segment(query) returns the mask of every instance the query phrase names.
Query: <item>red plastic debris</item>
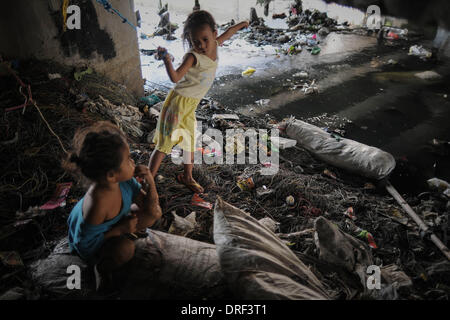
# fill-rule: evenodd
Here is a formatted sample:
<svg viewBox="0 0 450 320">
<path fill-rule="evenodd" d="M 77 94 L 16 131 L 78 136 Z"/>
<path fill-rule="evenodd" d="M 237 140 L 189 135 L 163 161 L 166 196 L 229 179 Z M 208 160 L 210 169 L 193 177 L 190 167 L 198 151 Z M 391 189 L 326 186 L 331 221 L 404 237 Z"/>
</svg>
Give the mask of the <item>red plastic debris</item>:
<svg viewBox="0 0 450 320">
<path fill-rule="evenodd" d="M 191 205 L 195 205 L 201 207 L 209 209 L 212 209 L 212 204 L 204 200 L 196 193 L 192 196 Z"/>
</svg>

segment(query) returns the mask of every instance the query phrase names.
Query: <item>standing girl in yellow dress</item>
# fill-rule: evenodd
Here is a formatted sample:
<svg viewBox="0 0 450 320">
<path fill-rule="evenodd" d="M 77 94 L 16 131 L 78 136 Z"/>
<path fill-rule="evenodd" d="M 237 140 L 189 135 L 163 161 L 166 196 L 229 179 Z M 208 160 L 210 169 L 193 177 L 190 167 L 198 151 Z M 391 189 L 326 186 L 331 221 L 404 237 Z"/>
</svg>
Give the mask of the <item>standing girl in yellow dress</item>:
<svg viewBox="0 0 450 320">
<path fill-rule="evenodd" d="M 195 11 L 189 15 L 184 25 L 183 40 L 189 45 L 190 49 L 184 56 L 182 64 L 175 70 L 170 57 L 165 48 L 158 47 L 157 56 L 164 61 L 167 72 L 172 82 L 176 83 L 175 87 L 170 91 L 161 110 L 157 125 L 156 133 L 153 141 L 156 145 L 149 162 L 149 168 L 154 178 L 165 155 L 171 153 L 173 146 L 179 144 L 183 150 L 184 173 L 177 176 L 178 182 L 183 183 L 195 193 L 203 193 L 204 189 L 194 179 L 192 175 L 193 163 L 193 153 L 195 149 L 195 130 L 196 124 L 195 111 L 200 101 L 206 94 L 214 82 L 218 61 L 218 55 L 217 48 L 239 30 L 248 27 L 249 23 L 245 21 L 230 27 L 221 35 L 217 36 L 216 24 L 213 17 L 206 10 Z"/>
</svg>

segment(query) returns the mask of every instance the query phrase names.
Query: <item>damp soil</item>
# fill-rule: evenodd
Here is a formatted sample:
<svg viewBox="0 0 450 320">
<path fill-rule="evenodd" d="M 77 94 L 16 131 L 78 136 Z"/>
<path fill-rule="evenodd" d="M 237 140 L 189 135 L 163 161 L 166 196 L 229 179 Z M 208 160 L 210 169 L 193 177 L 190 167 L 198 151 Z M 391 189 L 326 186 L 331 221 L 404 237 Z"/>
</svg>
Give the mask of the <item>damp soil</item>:
<svg viewBox="0 0 450 320">
<path fill-rule="evenodd" d="M 397 188 L 404 193 L 417 194 L 427 190 L 426 180 L 435 177 L 450 181 L 450 144 L 433 145 L 433 139 L 450 142 L 450 101 L 445 97 L 450 86 L 450 74 L 447 60 L 439 60 L 422 61 L 416 57 L 408 56 L 405 47 L 378 47 L 374 46 L 353 54 L 335 62 L 320 62 L 305 68 L 298 68 L 254 81 L 245 80 L 239 75 L 222 76 L 211 90 L 211 96 L 227 106 L 243 112 L 262 114 L 267 113 L 279 120 L 292 115 L 299 119 L 306 121 L 325 114 L 326 118 L 345 119 L 350 120 L 333 123 L 335 127 L 345 131 L 345 137 L 389 152 L 396 158 L 397 166 L 390 178 Z M 304 95 L 290 89 L 296 80 L 293 74 L 306 69 L 309 74 L 309 79 L 316 79 L 319 86 L 319 94 Z M 428 70 L 437 70 L 442 78 L 431 80 L 421 80 L 413 74 Z M 367 65 L 374 58 L 386 61 L 391 55 L 399 58 L 396 65 L 383 64 L 375 69 Z M 271 99 L 275 104 L 263 110 L 254 102 L 260 99 Z M 348 73 L 357 68 L 366 70 L 348 78 Z M 322 127 L 330 127 L 329 123 L 314 123 Z M 333 77 L 333 84 L 329 85 L 330 77 Z M 320 91 L 322 82 L 326 89 Z"/>
</svg>

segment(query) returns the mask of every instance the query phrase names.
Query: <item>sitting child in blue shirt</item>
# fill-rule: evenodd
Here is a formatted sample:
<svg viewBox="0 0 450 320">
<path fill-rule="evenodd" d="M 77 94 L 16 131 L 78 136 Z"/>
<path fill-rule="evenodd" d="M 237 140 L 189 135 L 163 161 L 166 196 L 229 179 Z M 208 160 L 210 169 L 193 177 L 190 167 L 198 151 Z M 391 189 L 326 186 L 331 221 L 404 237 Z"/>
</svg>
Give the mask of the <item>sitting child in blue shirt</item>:
<svg viewBox="0 0 450 320">
<path fill-rule="evenodd" d="M 155 183 L 152 175 L 147 167 L 143 165 L 136 166 L 130 155 L 130 151 L 125 137 L 118 127 L 109 122 L 101 121 L 89 127 L 77 131 L 74 138 L 74 151 L 65 165 L 66 169 L 79 169 L 83 175 L 92 182 L 84 197 L 73 208 L 68 219 L 69 231 L 69 245 L 81 258 L 94 266 L 97 284 L 97 291 L 111 287 L 111 272 L 123 265 L 133 257 L 135 249 L 134 242 L 129 239 L 127 235 L 146 228 L 152 226 L 162 215 Z M 146 187 L 143 189 L 133 176 L 144 179 Z M 140 209 L 134 213 L 130 212 L 132 202 Z"/>
</svg>

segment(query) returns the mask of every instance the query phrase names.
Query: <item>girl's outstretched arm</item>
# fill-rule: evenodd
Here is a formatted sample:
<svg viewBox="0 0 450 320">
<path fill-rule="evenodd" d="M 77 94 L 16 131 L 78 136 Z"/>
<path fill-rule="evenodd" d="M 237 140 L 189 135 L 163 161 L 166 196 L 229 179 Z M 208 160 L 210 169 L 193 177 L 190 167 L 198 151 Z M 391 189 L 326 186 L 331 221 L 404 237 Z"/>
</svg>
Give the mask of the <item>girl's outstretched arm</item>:
<svg viewBox="0 0 450 320">
<path fill-rule="evenodd" d="M 230 27 L 216 39 L 218 41 L 219 45 L 222 45 L 223 42 L 231 38 L 231 36 L 235 34 L 238 31 L 249 26 L 249 22 L 247 21 L 243 21 L 239 23 Z"/>
<path fill-rule="evenodd" d="M 185 58 L 181 65 L 175 70 L 171 60 L 170 54 L 166 53 L 163 59 L 166 69 L 170 79 L 173 83 L 177 83 L 180 79 L 182 79 L 189 69 L 193 66 L 195 62 L 195 58 L 193 54 L 188 54 Z M 158 47 L 158 51 L 160 52 L 165 50 L 164 48 Z"/>
</svg>

